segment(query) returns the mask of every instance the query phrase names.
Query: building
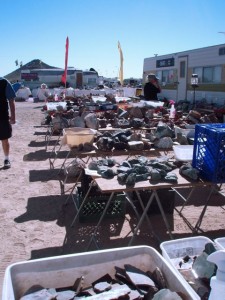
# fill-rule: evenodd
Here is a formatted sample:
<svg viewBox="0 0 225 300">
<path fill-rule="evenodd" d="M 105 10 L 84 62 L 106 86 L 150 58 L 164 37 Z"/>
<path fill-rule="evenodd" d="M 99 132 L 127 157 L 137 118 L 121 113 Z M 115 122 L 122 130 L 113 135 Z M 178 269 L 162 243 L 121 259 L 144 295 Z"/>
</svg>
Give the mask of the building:
<svg viewBox="0 0 225 300">
<path fill-rule="evenodd" d="M 160 56 L 156 55 L 152 57 L 144 59 L 143 74 L 143 81 L 145 82 L 146 78 L 149 73 L 154 73 L 160 80 L 162 87 L 162 95 L 169 99 L 172 99 L 176 101 L 183 100 L 193 101 L 193 96 L 197 100 L 205 99 L 210 103 L 216 103 L 221 105 L 225 105 L 225 44 L 223 44 L 196 49 L 164 55 Z M 191 84 L 191 79 L 193 74 L 197 74 L 198 82 L 198 87 L 194 88 Z"/>
<path fill-rule="evenodd" d="M 89 70 L 91 71 L 83 71 L 82 74 L 82 86 L 85 87 L 90 88 L 94 88 L 98 86 L 100 82 L 100 80 L 97 72 L 95 71 L 93 71 Z"/>
<path fill-rule="evenodd" d="M 27 86 L 32 89 L 39 87 L 43 83 L 47 84 L 48 88 L 53 88 L 58 87 L 64 85 L 62 82 L 62 76 L 64 72 L 64 69 L 43 69 L 21 70 L 21 81 Z M 67 73 L 67 86 L 75 88 L 83 88 L 83 86 L 94 87 L 98 84 L 98 76 L 97 72 L 91 71 L 86 71 L 78 70 L 74 68 L 68 68 Z"/>
<path fill-rule="evenodd" d="M 64 69 L 50 66 L 42 62 L 41 60 L 36 59 L 32 61 L 21 67 L 9 74 L 4 76 L 11 82 L 22 81 L 24 85 L 32 89 L 39 87 L 43 83 L 47 84 L 48 88 L 53 88 L 58 87 L 62 85 L 62 76 L 64 72 Z M 93 68 L 88 71 L 84 71 L 69 67 L 67 70 L 67 86 L 75 88 L 81 88 L 86 87 L 93 88 L 99 85 L 99 78 L 98 74 Z"/>
</svg>

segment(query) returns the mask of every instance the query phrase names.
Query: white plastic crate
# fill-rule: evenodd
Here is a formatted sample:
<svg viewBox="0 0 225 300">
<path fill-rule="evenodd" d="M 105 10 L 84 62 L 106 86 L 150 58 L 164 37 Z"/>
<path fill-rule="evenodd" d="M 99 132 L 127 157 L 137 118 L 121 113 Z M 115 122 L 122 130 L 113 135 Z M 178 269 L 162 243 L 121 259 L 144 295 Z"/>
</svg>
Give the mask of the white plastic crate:
<svg viewBox="0 0 225 300">
<path fill-rule="evenodd" d="M 113 277 L 115 274 L 115 266 L 123 268 L 125 264 L 130 264 L 144 271 L 148 271 L 153 272 L 157 266 L 161 269 L 167 281 L 168 287 L 173 291 L 178 291 L 184 294 L 186 300 L 200 299 L 194 296 L 192 290 L 182 276 L 178 276 L 174 269 L 154 248 L 146 246 L 129 247 L 87 252 L 62 256 L 39 259 L 31 261 L 21 262 L 13 264 L 6 269 L 3 286 L 2 300 L 17 300 L 33 285 L 40 285 L 47 288 L 50 287 L 58 288 L 71 286 L 78 277 L 84 276 L 85 284 L 89 286 L 93 282 L 107 273 Z"/>
<path fill-rule="evenodd" d="M 206 243 L 212 243 L 214 242 L 210 239 L 206 237 L 202 236 L 196 236 L 198 237 L 193 237 L 178 239 L 167 241 L 164 242 L 160 244 L 160 249 L 161 247 L 163 257 L 175 268 L 173 263 L 173 259 L 179 258 L 180 259 L 187 255 L 191 256 L 200 255 L 204 249 Z"/>
<path fill-rule="evenodd" d="M 60 106 L 64 109 L 62 110 L 66 110 L 67 102 L 47 102 L 46 107 L 47 105 L 47 111 L 54 111 L 58 109 L 56 108 Z"/>
<path fill-rule="evenodd" d="M 62 144 L 67 144 L 70 148 L 75 147 L 79 145 L 79 144 L 83 144 L 87 142 L 92 143 L 93 143 L 95 134 L 96 134 L 96 130 L 89 128 L 71 127 L 73 128 L 67 128 L 63 129 L 63 135 Z"/>
<path fill-rule="evenodd" d="M 192 161 L 193 156 L 193 152 L 194 146 L 192 145 L 174 145 L 173 148 L 175 159 L 179 161 L 188 161 L 186 162 Z"/>
<path fill-rule="evenodd" d="M 191 256 L 189 257 L 201 255 L 204 249 L 205 249 L 205 245 L 208 243 L 212 243 L 214 242 L 210 239 L 206 237 L 202 236 L 198 236 L 196 237 L 192 237 L 186 238 L 167 241 L 164 242 L 160 244 L 160 246 L 162 253 L 163 257 L 168 261 L 177 273 L 178 274 L 182 276 L 178 270 L 177 267 L 178 266 L 180 261 L 187 255 Z M 200 299 L 200 298 L 197 293 L 193 290 L 191 286 L 190 287 L 191 289 L 195 295 L 196 299 Z"/>
<path fill-rule="evenodd" d="M 224 250 L 225 248 L 225 237 L 221 237 L 221 238 L 214 239 L 214 241 L 219 250 Z"/>
</svg>

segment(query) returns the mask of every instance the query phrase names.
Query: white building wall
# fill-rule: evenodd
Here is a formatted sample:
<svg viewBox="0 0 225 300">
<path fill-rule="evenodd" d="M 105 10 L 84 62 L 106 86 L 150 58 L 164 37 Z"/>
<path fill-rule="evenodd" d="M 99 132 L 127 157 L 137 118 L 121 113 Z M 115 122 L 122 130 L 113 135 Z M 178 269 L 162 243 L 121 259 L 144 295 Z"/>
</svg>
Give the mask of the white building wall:
<svg viewBox="0 0 225 300">
<path fill-rule="evenodd" d="M 219 55 L 219 49 L 225 47 L 225 44 L 221 44 L 219 45 L 202 48 L 185 51 L 176 53 L 172 53 L 165 55 L 161 55 L 144 59 L 143 71 L 144 81 L 146 80 L 145 75 L 151 71 L 158 71 L 175 69 L 179 70 L 178 62 L 178 58 L 181 58 L 187 56 L 188 58 L 188 64 L 187 69 L 196 67 L 213 66 L 225 65 L 225 55 Z M 225 92 L 200 91 L 196 88 L 195 94 L 195 98 L 198 102 L 198 100 L 207 99 L 207 103 L 217 103 L 220 105 L 225 105 Z M 156 68 L 156 61 L 166 59 L 174 57 L 174 66 L 158 68 Z M 177 100 L 176 98 L 177 94 L 176 90 L 167 90 L 162 87 L 163 91 L 161 95 L 162 95 L 169 99 Z M 193 96 L 193 90 L 187 90 L 187 99 L 192 102 Z"/>
<path fill-rule="evenodd" d="M 225 47 L 225 44 L 220 44 L 222 45 L 219 45 L 208 47 L 191 50 L 175 53 L 174 53 L 147 58 L 144 59 L 143 73 L 144 72 L 156 69 L 156 60 L 161 59 L 159 60 L 174 57 L 175 59 L 175 68 L 178 68 L 177 62 L 177 58 L 180 57 L 184 56 L 188 56 L 188 66 L 189 68 L 201 66 L 206 66 L 224 64 L 225 62 L 225 56 L 223 55 L 219 55 L 219 50 L 221 47 Z M 157 70 L 166 69 L 171 69 L 171 67 L 166 67 L 168 68 L 157 68 Z"/>
</svg>

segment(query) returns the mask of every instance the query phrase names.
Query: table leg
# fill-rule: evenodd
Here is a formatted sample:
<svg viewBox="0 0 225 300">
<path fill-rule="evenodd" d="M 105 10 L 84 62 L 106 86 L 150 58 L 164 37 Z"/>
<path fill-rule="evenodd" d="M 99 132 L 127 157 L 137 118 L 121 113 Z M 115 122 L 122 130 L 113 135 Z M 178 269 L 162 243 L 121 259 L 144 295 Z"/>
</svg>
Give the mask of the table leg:
<svg viewBox="0 0 225 300">
<path fill-rule="evenodd" d="M 128 245 L 129 246 L 131 245 L 134 239 L 135 235 L 137 235 L 137 233 L 144 219 L 151 204 L 154 198 L 154 194 L 152 192 L 151 194 L 146 207 L 145 208 L 139 221 L 136 227 L 135 227 L 133 235 Z"/>
<path fill-rule="evenodd" d="M 85 203 L 92 188 L 94 184 L 94 180 L 91 181 L 93 182 L 91 182 L 88 190 L 78 210 L 71 224 L 71 226 L 72 228 L 74 224 L 82 209 Z M 75 200 L 76 199 L 72 200 L 75 201 Z"/>
<path fill-rule="evenodd" d="M 71 152 L 71 150 L 69 150 L 60 168 L 58 172 L 59 175 L 60 173 L 64 167 L 67 159 L 68 159 L 69 156 Z M 55 160 L 55 159 L 54 158 L 54 160 Z"/>
<path fill-rule="evenodd" d="M 70 193 L 66 199 L 65 204 L 66 205 L 69 200 L 70 197 L 72 197 L 72 199 L 76 208 L 77 211 L 77 206 L 75 202 L 75 200 L 73 196 L 73 191 L 74 193 L 75 188 L 77 185 L 81 177 L 83 169 L 82 171 L 82 168 L 79 172 L 79 174 L 76 179 L 76 180 L 72 188 L 71 187 L 71 191 Z M 61 184 L 64 186 L 64 182 Z M 62 188 L 64 189 L 64 187 Z"/>
<path fill-rule="evenodd" d="M 148 223 L 148 225 L 150 229 L 153 236 L 157 239 L 160 244 L 161 242 L 161 241 L 153 229 L 152 225 L 150 221 L 150 217 L 149 219 L 148 214 L 145 215 L 145 216 Z M 138 198 L 143 211 L 144 213 L 145 207 L 141 198 L 140 194 L 138 190 L 136 190 L 136 193 Z"/>
<path fill-rule="evenodd" d="M 129 247 L 131 245 L 134 239 L 134 238 L 138 231 L 145 217 L 147 217 L 146 215 L 151 204 L 154 198 L 155 197 L 159 208 L 165 224 L 168 231 L 171 239 L 173 239 L 173 237 L 167 220 L 163 209 L 159 198 L 156 190 L 153 190 L 151 194 L 146 207 L 144 207 L 141 199 L 141 202 L 142 208 L 144 208 L 143 213 L 136 227 L 135 227 L 133 235 L 129 243 Z M 159 237 L 155 234 L 153 230 L 152 230 L 152 234 L 156 237 L 158 241 L 160 241 Z M 151 229 L 152 229 L 151 222 L 150 225 Z M 141 198 L 140 195 L 138 196 Z M 149 221 L 150 223 L 150 220 Z"/>
<path fill-rule="evenodd" d="M 169 233 L 171 239 L 173 239 L 172 233 L 171 232 L 170 227 L 165 214 L 162 206 L 158 195 L 156 190 L 153 191 L 154 194 L 158 205 L 162 216 L 165 224 Z"/>
<path fill-rule="evenodd" d="M 126 199 L 133 209 L 138 219 L 140 219 L 140 216 L 133 202 L 133 200 L 130 196 L 128 192 L 124 192 L 124 194 L 126 198 Z"/>
<path fill-rule="evenodd" d="M 196 225 L 194 227 L 193 231 L 197 233 L 200 227 L 204 216 L 209 202 L 212 194 L 216 189 L 215 190 L 216 185 L 212 185 L 211 189 L 210 190 L 209 194 L 206 200 L 205 204 L 201 213 L 197 222 L 196 221 Z"/>
<path fill-rule="evenodd" d="M 54 152 L 55 154 L 54 158 L 51 158 L 51 154 L 49 160 L 50 165 L 50 169 L 54 169 L 54 164 L 58 157 L 58 155 L 62 147 L 62 146 L 61 144 L 59 148 L 57 151 L 50 152 L 53 153 Z M 61 172 L 61 169 L 60 170 Z"/>
<path fill-rule="evenodd" d="M 192 187 L 190 192 L 187 197 L 186 199 L 182 194 L 178 192 L 176 188 L 172 188 L 172 190 L 174 190 L 179 196 L 180 197 L 183 199 L 184 203 L 182 207 L 179 212 L 180 214 L 189 201 L 195 189 L 195 187 Z"/>
</svg>

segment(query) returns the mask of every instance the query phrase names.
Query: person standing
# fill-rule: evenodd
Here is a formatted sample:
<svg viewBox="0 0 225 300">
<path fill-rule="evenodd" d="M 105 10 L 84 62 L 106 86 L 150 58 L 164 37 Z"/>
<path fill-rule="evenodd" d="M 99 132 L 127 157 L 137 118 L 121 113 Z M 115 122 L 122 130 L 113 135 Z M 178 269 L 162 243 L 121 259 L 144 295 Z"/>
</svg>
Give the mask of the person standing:
<svg viewBox="0 0 225 300">
<path fill-rule="evenodd" d="M 12 134 L 12 128 L 11 124 L 15 124 L 15 96 L 16 98 L 15 92 L 12 86 L 8 80 L 2 77 L 0 77 L 0 139 L 2 143 L 2 146 L 5 158 L 4 159 L 4 168 L 10 168 L 11 164 L 9 158 L 10 146 L 9 142 L 9 138 L 11 138 Z M 9 113 L 10 110 L 10 115 Z"/>
<path fill-rule="evenodd" d="M 147 78 L 148 78 L 148 82 L 145 84 L 144 89 L 144 96 L 145 100 L 158 100 L 158 98 L 157 94 L 161 92 L 161 90 L 157 77 L 156 78 L 155 74 L 149 74 Z"/>
</svg>

